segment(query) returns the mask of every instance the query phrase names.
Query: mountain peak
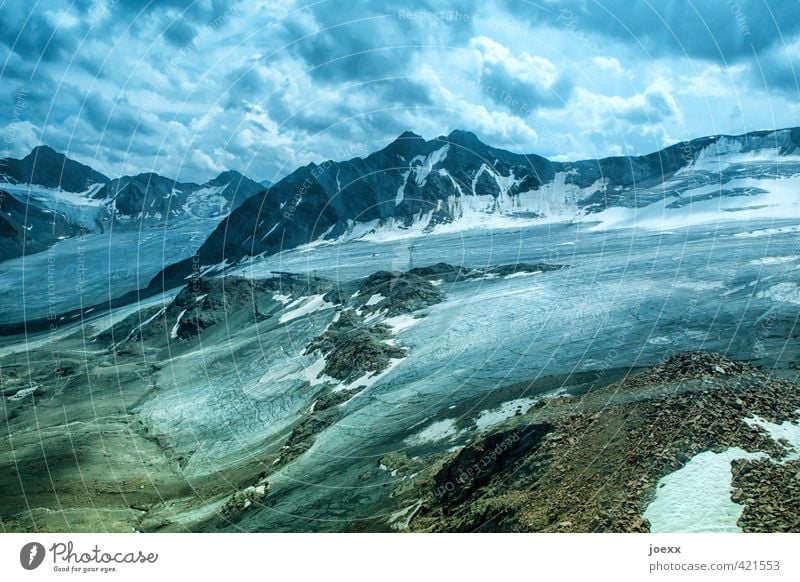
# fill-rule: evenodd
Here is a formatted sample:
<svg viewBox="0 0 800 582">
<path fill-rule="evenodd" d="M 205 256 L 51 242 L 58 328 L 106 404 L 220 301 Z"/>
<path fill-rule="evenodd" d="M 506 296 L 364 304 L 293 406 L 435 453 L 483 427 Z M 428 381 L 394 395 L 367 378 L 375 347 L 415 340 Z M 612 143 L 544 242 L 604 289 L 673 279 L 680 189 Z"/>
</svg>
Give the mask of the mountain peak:
<svg viewBox="0 0 800 582">
<path fill-rule="evenodd" d="M 421 136 L 411 131 L 406 130 L 408 131 L 403 132 L 397 139 L 422 139 Z"/>
<path fill-rule="evenodd" d="M 49 146 L 45 145 L 40 145 L 33 148 L 26 158 L 52 158 L 50 157 L 65 158 L 66 156 L 58 152 Z"/>
<path fill-rule="evenodd" d="M 385 153 L 400 155 L 404 157 L 407 157 L 423 146 L 426 142 L 421 136 L 410 131 L 405 131 L 399 136 L 383 150 Z"/>
<path fill-rule="evenodd" d="M 89 167 L 74 160 L 46 145 L 39 145 L 32 149 L 28 155 L 20 160 L 10 160 L 12 168 L 11 174 L 17 182 L 41 185 L 50 188 L 60 188 L 65 191 L 76 192 L 84 192 L 96 183 L 108 183 L 108 178 Z"/>
<path fill-rule="evenodd" d="M 229 182 L 234 180 L 238 180 L 247 179 L 244 175 L 239 172 L 235 170 L 225 170 L 212 179 L 209 183 L 215 184 L 225 182 Z"/>
<path fill-rule="evenodd" d="M 447 141 L 457 144 L 462 145 L 470 144 L 471 145 L 482 143 L 476 135 L 469 131 L 457 129 L 451 132 L 447 137 Z"/>
</svg>

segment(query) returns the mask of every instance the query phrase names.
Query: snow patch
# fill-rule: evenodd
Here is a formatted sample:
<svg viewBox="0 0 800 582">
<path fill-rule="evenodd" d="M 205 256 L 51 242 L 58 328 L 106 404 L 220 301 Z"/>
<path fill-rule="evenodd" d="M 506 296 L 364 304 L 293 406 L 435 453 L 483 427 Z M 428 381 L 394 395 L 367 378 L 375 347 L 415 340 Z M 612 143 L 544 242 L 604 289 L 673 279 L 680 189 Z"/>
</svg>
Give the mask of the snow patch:
<svg viewBox="0 0 800 582">
<path fill-rule="evenodd" d="M 510 274 L 505 276 L 504 279 L 511 279 L 530 276 L 536 275 L 542 273 L 541 269 L 536 271 L 521 271 Z"/>
<path fill-rule="evenodd" d="M 395 206 L 398 206 L 404 199 L 404 193 L 408 177 L 410 173 L 410 169 L 402 174 L 402 184 L 398 188 L 395 199 Z"/>
<path fill-rule="evenodd" d="M 427 177 L 435 165 L 445 160 L 449 149 L 449 144 L 447 144 L 442 147 L 429 154 L 421 164 L 415 168 L 415 180 L 418 185 L 422 186 L 425 184 Z"/>
<path fill-rule="evenodd" d="M 7 398 L 10 401 L 19 401 L 33 394 L 38 390 L 38 386 L 34 386 L 22 389 L 18 391 L 13 395 Z"/>
<path fill-rule="evenodd" d="M 385 299 L 385 298 L 382 294 L 378 293 L 379 294 L 374 294 L 369 298 L 365 304 L 365 306 L 370 306 L 375 305 L 379 303 Z"/>
<path fill-rule="evenodd" d="M 389 326 L 393 334 L 396 334 L 413 326 L 420 321 L 420 319 L 408 314 L 404 314 L 384 319 L 383 323 Z"/>
<path fill-rule="evenodd" d="M 279 302 L 284 305 L 285 305 L 289 304 L 292 300 L 291 296 L 285 294 L 275 293 L 274 293 L 272 297 L 272 299 Z"/>
<path fill-rule="evenodd" d="M 687 533 L 706 532 L 713 533 L 741 531 L 736 523 L 744 507 L 731 501 L 731 462 L 738 459 L 756 459 L 764 457 L 764 453 L 751 453 L 735 446 L 721 453 L 706 451 L 693 456 L 683 468 L 666 476 L 659 481 L 654 501 L 649 504 L 643 515 L 650 523 L 652 533 L 668 533 L 672 532 Z"/>
<path fill-rule="evenodd" d="M 178 339 L 178 332 L 180 323 L 187 310 L 183 309 L 177 318 L 176 322 L 173 327 L 170 333 L 170 339 Z"/>
<path fill-rule="evenodd" d="M 404 441 L 407 445 L 416 446 L 444 441 L 450 441 L 456 438 L 460 432 L 456 427 L 454 419 L 446 419 L 434 422 L 418 433 L 407 438 Z"/>
<path fill-rule="evenodd" d="M 359 388 L 363 389 L 359 393 L 372 386 L 379 380 L 385 376 L 401 362 L 407 358 L 392 358 L 386 369 L 379 373 L 372 371 L 367 372 L 357 379 L 347 384 L 340 384 L 333 388 L 334 392 L 353 390 Z M 349 402 L 352 398 L 340 404 L 340 406 Z"/>
<path fill-rule="evenodd" d="M 516 415 L 518 410 L 523 415 L 540 399 L 531 397 L 517 399 L 505 402 L 499 408 L 481 411 L 475 422 L 478 431 L 482 432 L 500 425 L 508 419 Z"/>
<path fill-rule="evenodd" d="M 309 297 L 311 298 L 300 298 L 303 299 L 308 299 L 302 305 L 284 313 L 279 319 L 279 323 L 285 323 L 312 313 L 334 307 L 334 304 L 327 302 L 324 298 L 324 294 L 320 294 Z M 291 307 L 298 303 L 294 302 L 288 306 Z"/>
</svg>

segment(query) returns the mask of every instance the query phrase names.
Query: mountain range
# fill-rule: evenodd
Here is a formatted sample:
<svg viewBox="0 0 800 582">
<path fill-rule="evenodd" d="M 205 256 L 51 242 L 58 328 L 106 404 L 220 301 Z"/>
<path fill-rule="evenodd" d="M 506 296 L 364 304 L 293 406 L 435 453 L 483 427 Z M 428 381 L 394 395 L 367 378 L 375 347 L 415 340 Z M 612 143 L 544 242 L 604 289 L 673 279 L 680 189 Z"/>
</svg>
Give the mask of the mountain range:
<svg viewBox="0 0 800 582">
<path fill-rule="evenodd" d="M 175 284 L 191 275 L 190 266 L 228 266 L 248 257 L 271 254 L 310 243 L 366 236 L 393 236 L 449 229 L 465 230 L 478 226 L 509 226 L 524 221 L 598 220 L 608 209 L 642 208 L 668 200 L 673 209 L 692 202 L 720 197 L 750 196 L 765 193 L 752 185 L 752 180 L 775 177 L 775 160 L 796 160 L 800 147 L 800 128 L 757 132 L 736 136 L 716 135 L 679 143 L 644 156 L 621 156 L 571 162 L 556 162 L 537 155 L 516 154 L 483 144 L 473 133 L 459 130 L 427 141 L 412 132 L 404 133 L 386 147 L 366 157 L 305 165 L 243 204 L 223 220 L 198 251 L 197 256 L 169 267 L 153 284 Z M 743 161 L 751 183 L 742 183 Z M 751 163 L 763 157 L 763 167 Z"/>
<path fill-rule="evenodd" d="M 249 257 L 266 256 L 304 245 L 356 238 L 412 236 L 429 232 L 511 226 L 527 222 L 618 221 L 627 209 L 637 209 L 640 222 L 648 207 L 661 214 L 703 201 L 749 199 L 749 209 L 758 197 L 769 193 L 758 182 L 781 176 L 777 164 L 800 160 L 800 127 L 730 136 L 715 135 L 682 142 L 644 156 L 620 156 L 570 162 L 553 161 L 538 155 L 513 153 L 484 144 L 471 132 L 459 130 L 428 140 L 407 131 L 382 149 L 363 158 L 307 164 L 276 183 L 259 183 L 230 170 L 203 184 L 179 182 L 152 172 L 112 179 L 43 145 L 22 159 L 0 159 L 0 261 L 38 251 L 81 232 L 169 225 L 193 217 L 220 222 L 195 255 L 169 265 L 150 282 L 150 287 L 174 287 L 198 270 L 212 274 Z"/>
<path fill-rule="evenodd" d="M 466 131 L 427 140 L 408 132 L 365 158 L 309 164 L 243 202 L 226 215 L 197 218 L 191 206 L 200 190 L 153 175 L 102 181 L 88 168 L 57 160 L 53 166 L 76 192 L 25 162 L 0 199 L 3 220 L 22 226 L 24 258 L 0 263 L 0 392 L 6 429 L 0 460 L 0 526 L 7 531 L 448 531 L 555 532 L 798 531 L 800 448 L 798 369 L 800 130 L 788 129 L 697 139 L 646 155 L 564 163 L 491 148 Z M 27 256 L 39 230 L 48 232 L 49 251 Z M 68 239 L 84 225 L 109 231 Z M 179 214 L 159 200 L 184 197 Z M 225 190 L 234 174 L 203 186 Z"/>
<path fill-rule="evenodd" d="M 7 158 L 0 160 L 0 190 L 3 194 L 0 219 L 0 260 L 41 251 L 59 241 L 82 232 L 101 232 L 113 225 L 115 229 L 158 225 L 187 218 L 216 219 L 223 217 L 247 199 L 265 189 L 262 185 L 235 171 L 226 171 L 204 184 L 181 182 L 152 173 L 145 173 L 113 179 L 46 146 L 38 146 L 22 159 Z"/>
</svg>

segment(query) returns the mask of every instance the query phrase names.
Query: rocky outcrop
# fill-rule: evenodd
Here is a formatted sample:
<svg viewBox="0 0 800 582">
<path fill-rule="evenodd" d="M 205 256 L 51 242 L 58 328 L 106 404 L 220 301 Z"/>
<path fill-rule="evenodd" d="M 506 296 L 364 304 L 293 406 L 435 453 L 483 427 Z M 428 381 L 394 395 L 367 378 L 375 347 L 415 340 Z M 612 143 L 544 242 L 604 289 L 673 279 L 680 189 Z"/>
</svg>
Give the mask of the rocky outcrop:
<svg viewBox="0 0 800 582">
<path fill-rule="evenodd" d="M 393 358 L 403 358 L 407 352 L 405 348 L 387 343 L 393 337 L 388 327 L 381 324 L 367 325 L 362 317 L 350 311 L 344 311 L 338 320 L 308 346 L 307 353 L 318 349 L 327 361 L 323 373 L 338 380 L 349 382 L 357 379 L 368 373 L 377 374 L 386 369 Z"/>
<path fill-rule="evenodd" d="M 275 315 L 285 308 L 283 298 L 299 298 L 328 292 L 332 286 L 330 282 L 319 278 L 301 278 L 288 273 L 266 279 L 252 279 L 241 277 L 197 277 L 190 280 L 171 302 L 142 310 L 124 319 L 97 336 L 98 340 L 117 344 L 117 349 L 124 349 L 124 344 L 145 340 L 148 345 L 155 346 L 195 339 L 205 331 L 222 324 L 236 326 L 258 322 Z"/>
<path fill-rule="evenodd" d="M 444 293 L 426 279 L 411 272 L 398 272 L 378 271 L 362 281 L 358 288 L 357 295 L 351 298 L 350 302 L 359 313 L 367 314 L 381 312 L 389 316 L 404 314 L 423 309 L 440 302 L 445 298 Z"/>
<path fill-rule="evenodd" d="M 800 391 L 796 385 L 716 354 L 696 352 L 677 355 L 632 377 L 580 396 L 552 399 L 511 420 L 490 438 L 502 442 L 512 430 L 523 431 L 546 424 L 550 427 L 537 446 L 515 456 L 513 464 L 487 464 L 492 470 L 477 471 L 478 480 L 453 478 L 466 459 L 472 459 L 486 448 L 482 440 L 472 443 L 441 461 L 441 467 L 422 472 L 414 492 L 407 482 L 403 487 L 403 499 L 423 498 L 422 506 L 410 523 L 412 529 L 431 531 L 597 531 L 616 532 L 647 531 L 649 526 L 643 515 L 661 478 L 683 467 L 695 455 L 704 451 L 723 451 L 730 447 L 766 452 L 769 458 L 734 465 L 734 501 L 745 505 L 740 523 L 746 531 L 798 531 L 796 486 L 797 462 L 779 463 L 788 451 L 765 432 L 743 421 L 756 416 L 772 422 L 795 421 L 800 404 Z"/>
<path fill-rule="evenodd" d="M 529 425 L 495 433 L 472 442 L 463 448 L 440 469 L 433 477 L 434 497 L 441 506 L 444 514 L 449 514 L 478 489 L 492 479 L 496 474 L 513 470 L 516 463 L 539 448 L 545 435 L 551 431 L 553 427 L 546 423 Z"/>
<path fill-rule="evenodd" d="M 796 460 L 781 463 L 771 459 L 759 459 L 755 460 L 737 460 L 732 463 L 733 491 L 731 500 L 744 506 L 738 525 L 746 532 L 774 533 L 779 532 L 800 532 L 800 461 Z"/>
<path fill-rule="evenodd" d="M 220 510 L 220 514 L 224 517 L 231 519 L 246 511 L 259 507 L 269 491 L 269 485 L 267 482 L 249 486 L 236 492 L 225 501 Z"/>
</svg>

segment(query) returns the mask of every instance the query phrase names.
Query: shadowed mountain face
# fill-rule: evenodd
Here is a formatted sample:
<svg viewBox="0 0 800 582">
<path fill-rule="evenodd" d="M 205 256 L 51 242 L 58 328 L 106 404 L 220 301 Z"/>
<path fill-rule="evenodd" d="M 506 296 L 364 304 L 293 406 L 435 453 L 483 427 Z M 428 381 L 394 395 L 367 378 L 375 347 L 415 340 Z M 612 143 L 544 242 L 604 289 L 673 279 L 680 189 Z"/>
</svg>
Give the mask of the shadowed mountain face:
<svg viewBox="0 0 800 582">
<path fill-rule="evenodd" d="M 85 165 L 70 159 L 47 146 L 38 146 L 32 150 L 30 154 L 19 160 L 11 158 L 0 159 L 0 175 L 4 180 L 13 184 L 34 184 L 50 188 L 60 188 L 65 191 L 76 193 L 87 191 L 97 184 L 105 184 L 109 182 L 109 178 Z"/>
<path fill-rule="evenodd" d="M 371 233 L 413 231 L 428 232 L 444 224 L 456 229 L 467 229 L 490 216 L 503 219 L 571 220 L 615 207 L 628 208 L 647 206 L 671 196 L 678 197 L 695 187 L 729 181 L 712 162 L 720 157 L 767 150 L 778 156 L 788 156 L 800 151 L 800 129 L 755 132 L 739 136 L 712 136 L 681 143 L 648 155 L 555 163 L 539 156 L 515 154 L 488 146 L 470 132 L 459 131 L 427 141 L 408 131 L 388 146 L 364 158 L 305 165 L 266 190 L 263 195 L 252 197 L 222 222 L 197 252 L 200 265 L 232 264 L 247 256 L 268 255 L 315 241 L 355 237 Z M 176 283 L 189 273 L 190 260 L 168 268 L 163 275 L 168 284 Z M 730 195 L 747 195 L 751 191 L 730 191 Z"/>
<path fill-rule="evenodd" d="M 152 173 L 145 173 L 134 176 L 126 176 L 112 181 L 102 188 L 94 196 L 95 200 L 107 200 L 116 220 L 144 219 L 148 218 L 167 219 L 186 215 L 198 218 L 222 217 L 235 208 L 248 198 L 263 190 L 261 185 L 234 171 L 226 171 L 205 184 L 183 183 Z"/>
<path fill-rule="evenodd" d="M 59 240 L 73 236 L 80 232 L 79 225 L 72 223 L 64 216 L 58 213 L 32 205 L 26 205 L 4 190 L 0 190 L 0 261 L 26 254 L 40 252 Z"/>
</svg>

